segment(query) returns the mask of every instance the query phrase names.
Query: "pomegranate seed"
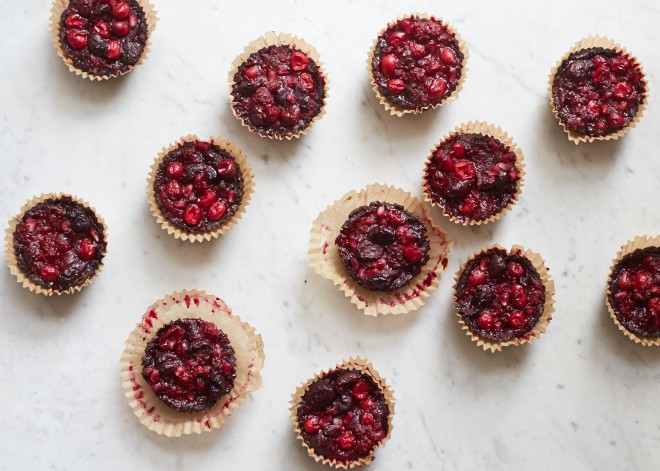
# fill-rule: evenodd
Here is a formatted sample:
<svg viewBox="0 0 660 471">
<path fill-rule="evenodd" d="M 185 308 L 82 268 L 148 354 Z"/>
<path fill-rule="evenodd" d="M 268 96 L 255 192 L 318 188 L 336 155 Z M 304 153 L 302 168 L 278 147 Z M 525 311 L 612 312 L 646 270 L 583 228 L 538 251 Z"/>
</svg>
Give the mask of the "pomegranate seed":
<svg viewBox="0 0 660 471">
<path fill-rule="evenodd" d="M 78 29 L 82 27 L 86 22 L 86 21 L 83 17 L 78 14 L 74 14 L 70 15 L 66 18 L 65 23 L 68 27 L 74 29 Z"/>
<path fill-rule="evenodd" d="M 376 211 L 376 216 L 379 218 L 384 218 L 386 214 L 386 210 L 384 206 L 379 206 Z"/>
<path fill-rule="evenodd" d="M 390 54 L 385 56 L 381 59 L 380 66 L 382 72 L 386 77 L 390 78 L 394 77 L 394 75 L 398 60 L 393 54 Z"/>
<path fill-rule="evenodd" d="M 108 49 L 106 52 L 106 57 L 109 59 L 114 59 L 118 58 L 121 54 L 121 46 L 119 42 L 119 41 L 110 39 L 112 40 L 108 40 Z"/>
<path fill-rule="evenodd" d="M 41 272 L 41 277 L 44 281 L 51 282 L 56 281 L 59 275 L 59 271 L 55 266 L 46 264 L 42 267 Z"/>
<path fill-rule="evenodd" d="M 482 312 L 477 319 L 477 325 L 481 328 L 485 330 L 489 330 L 493 329 L 494 325 L 494 318 L 492 314 L 486 312 Z"/>
<path fill-rule="evenodd" d="M 454 172 L 457 176 L 463 180 L 469 180 L 475 178 L 475 169 L 472 163 L 468 161 L 460 161 L 455 164 L 454 168 Z"/>
<path fill-rule="evenodd" d="M 190 226 L 194 226 L 198 225 L 201 220 L 202 216 L 202 211 L 200 207 L 195 204 L 191 204 L 185 209 L 184 214 L 184 221 Z"/>
<path fill-rule="evenodd" d="M 359 400 L 362 400 L 366 398 L 369 392 L 369 388 L 366 382 L 362 380 L 358 380 L 352 388 L 352 393 L 355 398 Z"/>
<path fill-rule="evenodd" d="M 130 5 L 126 2 L 120 1 L 115 4 L 112 8 L 112 15 L 117 19 L 121 20 L 129 18 L 131 13 L 131 9 Z"/>
<path fill-rule="evenodd" d="M 83 260 L 89 260 L 93 259 L 96 254 L 97 250 L 96 244 L 92 241 L 88 239 L 83 239 L 80 244 L 80 246 L 77 252 L 79 258 Z"/>
<path fill-rule="evenodd" d="M 109 27 L 107 23 L 103 21 L 100 21 L 95 24 L 93 28 L 93 32 L 99 36 L 104 39 L 108 39 L 110 36 L 110 31 Z"/>
<path fill-rule="evenodd" d="M 208 210 L 207 216 L 210 221 L 218 221 L 223 217 L 227 210 L 226 204 L 222 201 L 217 201 L 211 205 L 211 206 Z"/>
<path fill-rule="evenodd" d="M 129 31 L 129 27 L 127 23 L 126 22 L 118 21 L 113 21 L 111 24 L 112 32 L 118 37 L 124 37 L 128 35 Z"/>
<path fill-rule="evenodd" d="M 234 161 L 230 159 L 226 159 L 218 162 L 218 174 L 221 178 L 226 179 L 232 179 L 235 177 L 237 169 L 236 165 Z"/>
<path fill-rule="evenodd" d="M 390 33 L 387 39 L 387 43 L 392 46 L 396 47 L 400 45 L 406 40 L 407 36 L 407 34 L 403 31 L 392 31 L 394 32 Z"/>
<path fill-rule="evenodd" d="M 414 244 L 410 244 L 405 246 L 402 250 L 402 254 L 404 258 L 412 262 L 416 262 L 420 261 L 423 257 L 423 253 L 420 247 Z"/>
<path fill-rule="evenodd" d="M 138 16 L 132 13 L 129 17 L 129 19 L 128 23 L 130 28 L 134 28 L 138 23 Z"/>
<path fill-rule="evenodd" d="M 72 31 L 68 31 L 67 34 L 67 41 L 70 46 L 75 49 L 78 50 L 84 49 L 87 45 L 88 40 L 86 32 Z"/>
<path fill-rule="evenodd" d="M 392 79 L 387 82 L 387 87 L 390 92 L 394 94 L 398 94 L 402 93 L 405 89 L 405 84 L 402 80 L 398 79 Z"/>
<path fill-rule="evenodd" d="M 307 69 L 308 65 L 308 60 L 307 56 L 303 53 L 298 51 L 296 51 L 291 54 L 290 61 L 290 65 L 293 71 L 299 72 Z"/>
<path fill-rule="evenodd" d="M 519 328 L 524 326 L 526 320 L 525 316 L 522 312 L 518 311 L 515 311 L 510 314 L 509 319 L 509 324 L 515 328 Z"/>
</svg>

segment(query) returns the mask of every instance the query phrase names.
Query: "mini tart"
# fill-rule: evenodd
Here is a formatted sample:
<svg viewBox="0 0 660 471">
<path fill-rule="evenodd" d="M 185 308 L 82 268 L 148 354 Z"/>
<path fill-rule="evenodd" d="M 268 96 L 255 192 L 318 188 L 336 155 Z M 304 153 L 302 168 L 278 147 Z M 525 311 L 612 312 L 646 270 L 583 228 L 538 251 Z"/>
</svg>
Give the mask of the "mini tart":
<svg viewBox="0 0 660 471">
<path fill-rule="evenodd" d="M 468 49 L 455 29 L 443 20 L 421 13 L 415 13 L 398 19 L 380 31 L 369 53 L 367 64 L 373 89 L 381 103 L 392 115 L 401 116 L 408 113 L 418 114 L 428 109 L 435 108 L 454 101 L 462 87 L 467 69 Z"/>
<path fill-rule="evenodd" d="M 476 121 L 461 125 L 444 138 L 435 148 L 426 163 L 423 186 L 426 201 L 442 208 L 444 214 L 452 221 L 464 225 L 477 225 L 495 221 L 511 209 L 518 199 L 523 183 L 524 173 L 524 158 L 522 152 L 507 134 L 499 128 L 487 123 Z"/>
<path fill-rule="evenodd" d="M 432 292 L 438 287 L 440 275 L 447 265 L 447 258 L 451 245 L 448 235 L 433 223 L 427 205 L 403 190 L 390 186 L 373 183 L 360 192 L 351 191 L 320 213 L 313 223 L 308 257 L 312 268 L 321 276 L 331 281 L 360 309 L 367 315 L 403 314 L 417 309 L 424 304 Z M 428 245 L 428 260 L 421 268 L 420 272 L 402 287 L 389 292 L 372 290 L 360 285 L 350 277 L 340 255 L 336 241 L 344 225 L 354 211 L 373 202 L 387 203 L 401 208 L 424 224 Z M 425 259 L 425 250 L 420 251 Z M 378 207 L 372 208 L 377 211 Z"/>
<path fill-rule="evenodd" d="M 543 260 L 538 254 L 516 245 L 509 251 L 496 245 L 471 256 L 456 274 L 454 290 L 454 304 L 460 325 L 469 337 L 485 350 L 501 351 L 503 347 L 511 345 L 516 346 L 531 342 L 545 332 L 554 311 L 554 285 Z"/>
<path fill-rule="evenodd" d="M 575 143 L 614 139 L 618 139 L 635 126 L 640 119 L 646 106 L 648 93 L 647 81 L 641 66 L 635 57 L 615 42 L 607 38 L 598 36 L 590 36 L 579 41 L 557 64 L 550 74 L 549 85 L 549 95 L 552 109 L 571 141 Z"/>
<path fill-rule="evenodd" d="M 148 199 L 152 213 L 161 227 L 174 237 L 192 242 L 207 241 L 226 233 L 241 217 L 250 200 L 254 185 L 250 167 L 244 154 L 230 142 L 219 138 L 200 140 L 196 135 L 187 135 L 168 147 L 164 148 L 152 164 L 147 186 Z"/>
<path fill-rule="evenodd" d="M 328 93 L 328 81 L 318 54 L 315 49 L 300 38 L 286 34 L 269 33 L 249 43 L 241 55 L 234 60 L 229 78 L 232 111 L 244 126 L 263 137 L 280 140 L 301 137 L 325 112 L 325 106 Z"/>
<path fill-rule="evenodd" d="M 644 346 L 660 346 L 660 237 L 637 237 L 622 247 L 612 265 L 607 283 L 606 302 L 610 316 L 619 329 L 630 339 Z"/>
<path fill-rule="evenodd" d="M 74 293 L 89 285 L 101 270 L 107 249 L 107 228 L 104 221 L 87 202 L 71 195 L 50 193 L 40 195 L 29 200 L 21 209 L 21 213 L 10 220 L 5 239 L 9 270 L 24 287 L 33 292 L 48 296 Z"/>
<path fill-rule="evenodd" d="M 70 71 L 90 80 L 102 80 L 126 74 L 145 59 L 150 46 L 149 37 L 155 28 L 157 17 L 153 6 L 146 0 L 54 0 L 51 12 L 51 28 L 52 40 L 58 54 L 64 61 Z"/>
<path fill-rule="evenodd" d="M 177 292 L 165 297 L 149 307 L 134 331 L 130 334 L 120 361 L 122 386 L 131 408 L 142 424 L 157 433 L 172 437 L 209 431 L 220 427 L 233 410 L 238 407 L 248 394 L 261 386 L 260 372 L 264 359 L 262 339 L 251 326 L 241 321 L 221 299 L 201 291 L 192 290 Z M 233 383 L 229 392 L 218 397 L 216 390 L 213 395 L 199 399 L 165 402 L 157 397 L 151 385 L 145 378 L 151 376 L 155 368 L 151 368 L 149 344 L 159 335 L 163 336 L 170 332 L 173 326 L 181 324 L 182 320 L 189 322 L 194 319 L 200 326 L 210 322 L 221 334 L 212 329 L 207 329 L 224 350 L 216 355 L 225 386 L 228 379 L 233 377 Z M 172 348 L 179 356 L 175 361 L 185 360 L 189 350 L 181 347 L 182 339 L 188 340 L 188 334 L 179 332 L 166 337 L 164 342 L 173 342 Z M 165 363 L 173 358 L 161 358 L 161 365 L 166 373 L 171 366 Z M 168 383 L 158 390 L 167 394 Z M 217 377 L 215 383 L 222 391 L 221 382 Z M 198 348 L 189 341 L 188 349 Z M 189 374 L 188 370 L 181 372 L 181 376 Z M 227 345 L 231 347 L 233 354 L 229 354 Z M 162 378 L 155 378 L 154 383 Z M 188 356 L 189 365 L 192 358 Z"/>
<path fill-rule="evenodd" d="M 310 456 L 316 460 L 333 467 L 346 469 L 368 465 L 373 461 L 376 448 L 384 445 L 390 438 L 394 413 L 394 400 L 391 390 L 371 364 L 360 358 L 351 359 L 317 375 L 297 388 L 292 398 L 290 410 L 295 432 Z"/>
</svg>

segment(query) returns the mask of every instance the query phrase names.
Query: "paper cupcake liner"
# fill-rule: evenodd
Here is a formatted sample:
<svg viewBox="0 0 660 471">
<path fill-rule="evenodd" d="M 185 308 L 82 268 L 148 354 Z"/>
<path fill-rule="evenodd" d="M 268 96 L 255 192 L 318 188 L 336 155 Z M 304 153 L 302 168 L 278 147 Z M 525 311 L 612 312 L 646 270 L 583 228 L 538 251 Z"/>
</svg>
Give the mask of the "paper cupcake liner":
<svg viewBox="0 0 660 471">
<path fill-rule="evenodd" d="M 549 76 L 548 85 L 549 99 L 553 112 L 559 123 L 567 134 L 569 140 L 576 144 L 583 142 L 593 142 L 599 140 L 617 140 L 637 125 L 640 120 L 647 105 L 649 92 L 648 85 L 648 80 L 641 64 L 636 57 L 616 42 L 606 37 L 600 36 L 587 36 L 579 41 L 556 63 Z M 645 93 L 643 101 L 639 105 L 637 112 L 629 124 L 615 133 L 609 134 L 605 136 L 590 136 L 578 133 L 566 126 L 559 116 L 559 112 L 555 106 L 552 88 L 555 76 L 562 63 L 573 53 L 590 48 L 601 48 L 614 50 L 619 52 L 626 57 L 634 58 L 639 66 L 639 70 L 643 75 L 643 79 L 645 86 Z"/>
<path fill-rule="evenodd" d="M 617 264 L 626 256 L 638 250 L 653 247 L 660 247 L 660 236 L 651 237 L 647 236 L 638 236 L 631 241 L 627 242 L 627 244 L 621 247 L 612 263 L 607 281 L 607 285 L 605 299 L 608 311 L 611 318 L 620 331 L 631 340 L 644 346 L 660 346 L 660 338 L 646 338 L 638 335 L 630 331 L 620 323 L 610 303 L 609 298 L 611 293 L 610 288 L 613 274 Z"/>
<path fill-rule="evenodd" d="M 17 282 L 32 292 L 48 296 L 74 293 L 80 291 L 84 287 L 89 285 L 96 278 L 103 268 L 103 259 L 101 259 L 94 275 L 86 279 L 82 284 L 71 287 L 63 291 L 55 290 L 51 288 L 45 288 L 37 284 L 28 278 L 18 266 L 13 242 L 16 227 L 22 219 L 26 212 L 34 207 L 38 204 L 50 199 L 61 199 L 65 197 L 91 210 L 94 214 L 103 231 L 103 237 L 106 243 L 106 250 L 104 257 L 107 253 L 107 245 L 108 241 L 107 232 L 107 226 L 104 220 L 89 203 L 75 196 L 63 193 L 47 193 L 34 197 L 26 202 L 21 208 L 20 213 L 9 221 L 5 239 L 6 245 L 7 263 L 11 274 L 17 278 Z"/>
<path fill-rule="evenodd" d="M 195 242 L 209 241 L 223 235 L 240 220 L 248 205 L 254 188 L 253 174 L 245 156 L 234 144 L 219 137 L 211 137 L 204 142 L 211 142 L 217 145 L 233 157 L 240 168 L 243 178 L 243 197 L 241 203 L 232 218 L 219 228 L 212 231 L 200 232 L 187 232 L 175 226 L 162 212 L 158 206 L 153 188 L 157 170 L 167 154 L 185 142 L 198 140 L 205 141 L 193 134 L 189 134 L 181 138 L 169 146 L 163 148 L 151 166 L 151 170 L 147 182 L 147 196 L 151 212 L 163 229 L 176 238 L 186 241 Z"/>
<path fill-rule="evenodd" d="M 62 13 L 69 6 L 70 0 L 54 0 L 51 9 L 51 16 L 50 20 L 51 32 L 51 40 L 57 51 L 57 55 L 62 59 L 70 71 L 83 78 L 95 81 L 105 80 L 127 74 L 145 60 L 150 50 L 151 42 L 151 35 L 155 29 L 158 18 L 154 6 L 149 3 L 149 0 L 136 0 L 144 10 L 147 26 L 147 41 L 143 51 L 137 63 L 131 66 L 125 72 L 118 72 L 108 75 L 98 75 L 78 68 L 74 65 L 72 60 L 66 56 L 61 46 L 59 35 L 60 21 Z"/>
<path fill-rule="evenodd" d="M 364 314 L 372 316 L 405 313 L 419 309 L 438 286 L 441 274 L 448 262 L 447 256 L 452 244 L 447 234 L 433 223 L 427 206 L 421 201 L 413 197 L 409 193 L 395 187 L 373 183 L 360 192 L 351 191 L 321 212 L 313 223 L 308 257 L 311 266 L 318 274 L 334 283 L 357 308 L 363 310 Z M 351 211 L 374 201 L 380 201 L 399 204 L 407 211 L 419 218 L 425 225 L 430 244 L 430 260 L 423 267 L 421 273 L 402 288 L 392 293 L 372 291 L 360 286 L 348 276 L 335 244 L 335 240 Z"/>
<path fill-rule="evenodd" d="M 504 214 L 508 213 L 517 202 L 524 183 L 524 178 L 526 174 L 523 154 L 521 150 L 508 134 L 500 128 L 488 123 L 480 121 L 471 121 L 467 123 L 463 123 L 448 134 L 433 148 L 429 157 L 425 165 L 425 169 L 422 183 L 425 200 L 432 205 L 437 206 L 442 209 L 444 215 L 453 222 L 465 226 L 478 225 L 485 224 L 499 220 Z M 426 182 L 428 175 L 429 167 L 434 153 L 439 146 L 445 141 L 452 138 L 458 134 L 466 134 L 479 134 L 493 137 L 509 148 L 515 154 L 517 159 L 515 165 L 520 172 L 516 190 L 509 204 L 498 213 L 491 215 L 488 219 L 462 221 L 447 212 L 445 208 L 439 203 L 435 202 L 431 199 L 430 192 Z"/>
<path fill-rule="evenodd" d="M 148 308 L 141 321 L 129 336 L 120 361 L 122 386 L 130 407 L 141 423 L 157 433 L 171 437 L 176 437 L 187 434 L 198 434 L 220 428 L 229 415 L 237 408 L 250 392 L 257 390 L 261 385 L 260 371 L 264 361 L 263 344 L 261 336 L 250 326 L 232 313 L 230 308 L 219 298 L 197 290 L 184 290 L 164 297 Z M 141 375 L 142 367 L 141 362 L 147 345 L 161 327 L 170 322 L 185 318 L 198 318 L 211 323 L 227 335 L 236 357 L 236 376 L 233 389 L 212 407 L 204 411 L 187 413 L 178 411 L 168 406 L 158 398 Z"/>
<path fill-rule="evenodd" d="M 496 244 L 488 246 L 480 251 L 470 256 L 465 263 L 461 265 L 455 276 L 455 280 L 452 299 L 455 311 L 461 328 L 471 340 L 475 342 L 486 351 L 493 353 L 496 351 L 502 351 L 502 348 L 508 346 L 518 346 L 532 342 L 545 332 L 555 310 L 554 305 L 554 300 L 555 286 L 543 259 L 539 254 L 518 245 L 513 245 L 509 253 L 519 250 L 528 258 L 538 273 L 545 288 L 545 301 L 542 314 L 534 328 L 522 338 L 516 338 L 505 341 L 498 342 L 491 339 L 484 338 L 470 331 L 468 326 L 458 312 L 458 306 L 457 293 L 460 276 L 468 264 L 478 256 L 492 249 L 496 249 L 507 250 Z"/>
<path fill-rule="evenodd" d="M 374 459 L 375 452 L 378 447 L 383 447 L 390 438 L 393 427 L 394 407 L 395 401 L 391 389 L 385 381 L 368 361 L 359 357 L 353 358 L 351 357 L 340 364 L 314 375 L 314 377 L 298 386 L 292 397 L 290 404 L 290 416 L 293 422 L 294 432 L 307 451 L 308 455 L 318 462 L 336 468 L 346 469 L 359 467 L 369 465 Z M 369 455 L 349 463 L 339 462 L 334 459 L 326 458 L 315 453 L 313 449 L 304 440 L 302 436 L 302 432 L 298 426 L 297 412 L 303 396 L 307 391 L 313 382 L 336 369 L 347 369 L 364 373 L 372 377 L 382 392 L 389 407 L 388 426 L 388 433 L 377 446 L 372 449 Z"/>
<path fill-rule="evenodd" d="M 415 12 L 400 16 L 390 23 L 384 28 L 380 30 L 373 41 L 367 57 L 367 69 L 372 87 L 379 101 L 390 114 L 401 118 L 404 114 L 419 114 L 430 109 L 434 109 L 450 103 L 456 100 L 463 86 L 468 69 L 467 64 L 469 56 L 467 45 L 462 39 L 455 27 L 444 20 L 435 16 L 420 12 Z M 422 19 L 433 19 L 441 22 L 454 36 L 458 43 L 460 50 L 464 57 L 462 63 L 461 76 L 454 91 L 439 103 L 431 104 L 421 108 L 410 109 L 401 107 L 387 99 L 380 91 L 373 74 L 372 64 L 378 40 L 392 24 L 412 16 Z"/>
<path fill-rule="evenodd" d="M 262 36 L 248 43 L 241 54 L 233 61 L 228 77 L 230 101 L 230 106 L 233 114 L 240 122 L 252 132 L 266 138 L 278 140 L 298 138 L 306 134 L 313 124 L 323 117 L 326 111 L 327 100 L 329 91 L 329 82 L 327 74 L 324 67 L 324 63 L 320 61 L 320 56 L 316 49 L 301 38 L 288 34 L 271 32 L 267 32 Z M 301 51 L 314 61 L 318 68 L 320 73 L 324 78 L 324 98 L 319 112 L 308 124 L 305 128 L 295 132 L 291 132 L 284 134 L 267 135 L 261 132 L 254 126 L 247 124 L 240 116 L 236 110 L 234 104 L 232 89 L 234 82 L 234 77 L 241 65 L 247 61 L 251 54 L 255 53 L 264 48 L 272 46 L 280 46 L 287 45 L 295 48 Z"/>
</svg>

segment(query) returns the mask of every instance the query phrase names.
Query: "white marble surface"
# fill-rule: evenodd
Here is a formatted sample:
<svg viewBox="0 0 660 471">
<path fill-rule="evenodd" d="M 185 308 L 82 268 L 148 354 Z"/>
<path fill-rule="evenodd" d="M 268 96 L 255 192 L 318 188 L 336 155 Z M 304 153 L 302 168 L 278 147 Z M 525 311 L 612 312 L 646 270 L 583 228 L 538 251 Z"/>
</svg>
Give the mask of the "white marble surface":
<svg viewBox="0 0 660 471">
<path fill-rule="evenodd" d="M 548 469 L 658 469 L 660 456 L 660 350 L 637 347 L 615 329 L 604 308 L 604 287 L 610 262 L 620 245 L 637 234 L 660 233 L 657 208 L 660 167 L 658 56 L 660 8 L 655 0 L 554 1 L 544 9 L 530 1 L 398 2 L 394 0 L 315 2 L 216 2 L 209 0 L 157 2 L 160 18 L 149 60 L 125 78 L 104 83 L 89 83 L 69 73 L 48 41 L 49 0 L 0 1 L 0 155 L 0 219 L 7 221 L 31 195 L 51 191 L 68 191 L 91 201 L 109 224 L 109 252 L 102 275 L 79 295 L 49 299 L 26 292 L 5 270 L 0 276 L 0 405 L 0 469 L 242 469 L 319 470 L 294 439 L 288 417 L 288 401 L 298 382 L 352 354 L 368 357 L 393 386 L 398 399 L 392 439 L 379 453 L 371 469 Z M 419 195 L 423 162 L 432 146 L 455 125 L 470 119 L 490 120 L 508 130 L 527 157 L 527 180 L 519 205 L 498 224 L 472 229 L 455 226 L 433 209 L 435 219 L 456 242 L 440 287 L 421 311 L 394 318 L 364 318 L 330 283 L 311 272 L 306 257 L 310 223 L 323 208 L 348 191 L 374 182 L 391 183 Z M 140 425 L 125 402 L 119 382 L 118 362 L 124 341 L 148 305 L 164 294 L 183 288 L 198 288 L 217 294 L 262 334 L 267 348 L 263 388 L 252 395 L 218 432 L 173 439 L 158 436 Z M 150 163 L 162 146 L 187 133 L 225 136 L 248 154 L 256 176 L 256 193 L 244 219 L 221 240 L 200 245 L 177 242 L 158 227 L 147 209 L 144 184 Z M 557 311 L 547 334 L 535 344 L 490 356 L 476 347 L 459 329 L 450 305 L 452 275 L 468 254 L 492 243 L 526 245 L 543 254 L 557 283 Z M 315 45 L 326 63 L 333 88 L 326 115 L 301 142 L 271 142 L 249 134 L 229 112 L 226 79 L 229 64 L 247 42 L 269 29 L 296 33 Z M 650 76 L 651 102 L 640 125 L 620 142 L 576 146 L 568 142 L 551 113 L 546 98 L 547 74 L 557 59 L 581 36 L 600 33 L 617 39 L 638 56 Z M 373 36 L 385 23 L 409 9 L 437 13 L 455 25 L 468 43 L 471 55 L 466 84 L 457 101 L 439 111 L 402 119 L 389 117 L 375 100 L 365 73 L 365 57 Z"/>
</svg>

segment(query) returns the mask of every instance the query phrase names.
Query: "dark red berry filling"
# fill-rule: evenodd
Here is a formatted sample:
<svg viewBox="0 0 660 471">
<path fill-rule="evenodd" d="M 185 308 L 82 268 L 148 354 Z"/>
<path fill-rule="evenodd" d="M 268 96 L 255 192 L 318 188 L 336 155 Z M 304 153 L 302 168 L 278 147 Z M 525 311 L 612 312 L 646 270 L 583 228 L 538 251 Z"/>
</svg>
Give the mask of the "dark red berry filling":
<svg viewBox="0 0 660 471">
<path fill-rule="evenodd" d="M 408 109 L 420 110 L 443 101 L 454 92 L 461 77 L 464 57 L 454 33 L 438 19 L 427 19 L 411 16 L 392 25 L 378 38 L 372 62 L 372 73 L 381 94 L 398 106 Z"/>
<path fill-rule="evenodd" d="M 460 221 L 481 221 L 499 213 L 508 206 L 515 196 L 520 175 L 516 154 L 507 146 L 494 137 L 478 134 L 458 134 L 443 141 L 435 150 L 428 163 L 425 178 L 427 194 L 433 202 L 443 207 L 446 213 Z"/>
<path fill-rule="evenodd" d="M 303 52 L 291 46 L 282 45 L 266 47 L 251 55 L 238 69 L 234 77 L 232 92 L 234 110 L 245 124 L 256 129 L 259 133 L 271 136 L 277 136 L 291 134 L 306 128 L 319 113 L 323 104 L 325 79 L 315 61 Z"/>
<path fill-rule="evenodd" d="M 425 225 L 415 216 L 409 213 L 400 205 L 376 201 L 352 211 L 336 239 L 339 252 L 348 275 L 360 285 L 370 290 L 392 292 L 404 286 L 420 273 L 423 266 L 428 262 L 430 247 Z"/>
<path fill-rule="evenodd" d="M 660 337 L 660 248 L 653 247 L 638 250 L 624 257 L 615 266 L 610 284 L 609 302 L 619 322 L 630 331 L 643 337 L 654 338 Z"/>
<path fill-rule="evenodd" d="M 137 0 L 72 0 L 61 15 L 59 34 L 61 46 L 65 56 L 71 59 L 75 67 L 96 75 L 109 75 L 127 70 L 138 62 L 147 42 L 147 26 L 144 11 Z"/>
<path fill-rule="evenodd" d="M 72 287 L 81 285 L 96 273 L 106 252 L 106 243 L 103 233 L 103 228 L 93 211 L 74 201 L 69 197 L 65 196 L 59 199 L 47 199 L 27 211 L 17 225 L 13 236 L 13 245 L 18 267 L 30 280 L 40 286 L 57 291 L 65 291 Z"/>
<path fill-rule="evenodd" d="M 189 318 L 176 320 L 161 327 L 147 345 L 142 362 L 142 376 L 152 388 L 156 396 L 169 406 L 181 412 L 196 412 L 205 410 L 213 406 L 222 397 L 232 390 L 236 376 L 236 358 L 227 336 L 213 324 L 202 320 Z"/>
<path fill-rule="evenodd" d="M 243 197 L 243 176 L 239 165 L 230 154 L 212 142 L 194 141 L 187 141 L 168 153 L 163 159 L 156 172 L 153 187 L 157 204 L 164 216 L 177 227 L 188 233 L 212 231 L 221 227 L 233 217 L 240 205 Z"/>
<path fill-rule="evenodd" d="M 493 248 L 480 254 L 468 263 L 459 277 L 456 296 L 458 312 L 472 333 L 484 338 L 500 341 L 523 337 L 534 328 L 543 313 L 545 300 L 545 290 L 541 277 L 525 254 L 519 250 L 508 253 L 504 249 Z"/>
<path fill-rule="evenodd" d="M 634 58 L 614 50 L 599 48 L 589 48 L 571 54 L 559 67 L 553 81 L 552 91 L 555 107 L 563 123 L 573 131 L 592 137 L 605 136 L 616 132 L 630 124 L 644 98 L 646 91 L 644 77 L 639 65 Z"/>
<path fill-rule="evenodd" d="M 359 371 L 341 368 L 333 371 L 314 381 L 302 397 L 297 412 L 298 424 L 303 440 L 317 455 L 343 462 L 351 462 L 367 456 L 387 435 L 389 428 L 388 418 L 390 413 L 389 407 L 382 391 L 370 375 Z"/>
</svg>

